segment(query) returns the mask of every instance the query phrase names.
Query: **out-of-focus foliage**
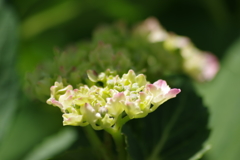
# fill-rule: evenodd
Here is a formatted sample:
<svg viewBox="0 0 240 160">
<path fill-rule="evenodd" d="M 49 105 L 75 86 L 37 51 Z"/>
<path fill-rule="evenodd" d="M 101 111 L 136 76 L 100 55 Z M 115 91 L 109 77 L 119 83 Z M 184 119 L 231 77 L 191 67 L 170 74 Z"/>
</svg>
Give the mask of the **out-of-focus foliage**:
<svg viewBox="0 0 240 160">
<path fill-rule="evenodd" d="M 25 156 L 25 160 L 40 160 L 47 159 L 61 152 L 66 149 L 77 139 L 77 135 L 76 131 L 72 128 L 65 128 L 55 135 L 47 137 L 44 141 L 33 149 L 29 154 Z"/>
<path fill-rule="evenodd" d="M 190 82 L 188 82 L 184 79 L 181 79 L 186 82 L 177 87 L 182 88 L 182 91 L 176 98 L 169 101 L 160 106 L 157 110 L 147 117 L 134 122 L 124 128 L 124 133 L 126 134 L 129 147 L 128 149 L 133 159 L 140 160 L 150 159 L 151 160 L 155 160 L 159 159 L 164 160 L 184 160 L 189 159 L 203 147 L 202 144 L 209 135 L 210 131 L 207 127 L 208 119 L 208 113 L 207 108 L 203 107 L 202 99 L 195 94 Z"/>
<path fill-rule="evenodd" d="M 197 84 L 197 86 L 204 97 L 207 105 L 210 106 L 210 109 L 212 116 L 210 123 L 211 128 L 212 127 L 213 131 L 209 141 L 212 145 L 213 149 L 209 153 L 207 156 L 210 160 L 219 159 L 219 153 L 221 153 L 221 159 L 229 159 L 237 160 L 240 155 L 239 151 L 240 145 L 239 141 L 240 137 L 240 129 L 239 125 L 240 119 L 239 115 L 240 109 L 240 102 L 239 98 L 240 92 L 240 87 L 239 83 L 240 79 L 240 71 L 239 73 L 240 65 L 240 40 L 238 39 L 229 49 L 225 58 L 223 62 L 222 68 L 219 74 L 214 81 L 208 84 L 202 85 Z"/>
<path fill-rule="evenodd" d="M 1 77 L 0 82 L 0 90 L 5 93 L 0 94 L 0 100 L 1 104 L 0 111 L 0 141 L 2 141 L 12 123 L 14 114 L 17 108 L 17 97 L 18 93 L 19 81 L 14 81 L 17 79 L 15 67 L 14 66 L 16 62 L 16 58 L 17 34 L 17 25 L 16 18 L 13 12 L 9 7 L 5 5 L 0 2 L 0 37 L 1 35 L 0 42 L 0 73 Z"/>
<path fill-rule="evenodd" d="M 224 62 L 221 71 L 214 81 L 207 85 L 198 87 L 206 103 L 210 108 L 210 125 L 213 130 L 209 143 L 212 143 L 212 148 L 204 158 L 208 160 L 219 160 L 224 159 L 239 160 L 239 127 L 238 104 L 239 100 L 238 95 L 238 82 L 239 66 L 238 49 L 239 43 L 235 43 L 235 49 L 226 52 L 226 49 L 239 37 L 240 25 L 240 2 L 236 0 L 185 0 L 181 1 L 171 0 L 154 0 L 150 1 L 138 0 L 120 0 L 114 1 L 106 0 L 100 1 L 68 0 L 53 0 L 49 1 L 31 0 L 0 0 L 0 7 L 0 84 L 1 88 L 0 99 L 0 159 L 7 160 L 23 159 L 31 157 L 35 152 L 38 156 L 41 152 L 41 146 L 48 148 L 52 145 L 47 137 L 59 137 L 63 134 L 57 134 L 62 128 L 62 120 L 59 111 L 42 103 L 30 100 L 23 95 L 18 86 L 22 85 L 26 73 L 34 70 L 38 63 L 53 57 L 53 51 L 54 47 L 64 48 L 81 40 L 89 40 L 92 32 L 99 24 L 104 23 L 110 24 L 115 21 L 122 20 L 131 26 L 151 16 L 157 17 L 165 28 L 178 34 L 190 37 L 197 47 L 214 53 Z M 53 156 L 57 152 L 63 152 L 59 159 L 71 156 L 77 160 L 79 151 L 92 153 L 93 151 L 87 147 L 72 151 L 64 152 L 68 148 L 70 141 L 66 144 L 66 148 L 55 148 L 41 157 L 44 158 Z M 72 144 L 71 148 L 77 148 L 80 143 L 88 147 L 88 143 L 81 130 L 72 129 L 78 132 L 78 138 L 76 142 Z M 93 158 L 88 155 L 81 155 L 87 159 Z M 16 51 L 16 39 L 18 39 L 18 48 Z M 109 140 L 106 135 L 105 141 Z M 20 31 L 19 35 L 14 33 Z M 75 132 L 67 132 L 71 134 Z"/>
</svg>

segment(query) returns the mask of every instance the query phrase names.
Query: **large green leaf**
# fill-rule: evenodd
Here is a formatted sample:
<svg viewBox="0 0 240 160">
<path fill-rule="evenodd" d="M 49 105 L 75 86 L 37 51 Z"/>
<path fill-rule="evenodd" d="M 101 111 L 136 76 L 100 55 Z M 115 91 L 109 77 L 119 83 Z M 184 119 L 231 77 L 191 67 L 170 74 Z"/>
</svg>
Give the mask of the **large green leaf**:
<svg viewBox="0 0 240 160">
<path fill-rule="evenodd" d="M 239 112 L 240 114 L 240 84 L 239 86 L 240 78 L 240 71 L 239 73 L 240 65 L 240 39 L 238 39 L 236 43 L 227 51 L 227 55 L 223 61 L 220 72 L 215 79 L 211 83 L 207 84 L 197 85 L 200 92 L 203 95 L 207 105 L 210 107 L 211 114 L 212 114 L 210 122 L 211 126 L 213 130 L 212 134 L 210 138 L 210 143 L 212 144 L 212 148 L 207 155 L 207 159 L 212 160 L 218 159 L 225 160 L 238 160 L 240 156 L 239 147 L 240 149 L 240 129 L 239 125 L 240 119 Z"/>
<path fill-rule="evenodd" d="M 197 96 L 192 87 L 190 82 L 185 81 L 183 85 L 179 86 L 182 91 L 177 97 L 169 101 L 162 105 L 155 111 L 146 117 L 142 119 L 138 119 L 134 122 L 129 124 L 129 126 L 124 128 L 124 133 L 127 135 L 128 139 L 127 138 L 130 153 L 133 159 L 139 160 L 143 160 L 147 159 L 152 160 L 185 160 L 190 158 L 202 149 L 204 141 L 208 138 L 210 131 L 207 126 L 208 124 L 208 116 L 209 116 L 207 108 L 203 106 L 202 99 L 198 96 Z"/>
</svg>

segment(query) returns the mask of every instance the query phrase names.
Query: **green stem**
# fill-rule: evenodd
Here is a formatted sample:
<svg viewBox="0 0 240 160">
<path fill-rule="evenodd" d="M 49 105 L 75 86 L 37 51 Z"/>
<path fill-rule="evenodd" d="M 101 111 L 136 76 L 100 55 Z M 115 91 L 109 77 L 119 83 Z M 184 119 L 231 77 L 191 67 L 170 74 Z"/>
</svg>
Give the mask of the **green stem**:
<svg viewBox="0 0 240 160">
<path fill-rule="evenodd" d="M 114 134 L 113 133 L 113 138 L 117 147 L 117 150 L 119 154 L 118 155 L 118 159 L 121 160 L 126 160 L 127 158 L 127 156 L 125 147 L 125 143 L 123 135 L 119 132 L 118 132 Z"/>
<path fill-rule="evenodd" d="M 130 120 L 129 116 L 125 116 L 123 119 L 122 117 L 120 121 L 119 119 L 119 126 L 121 126 L 121 127 L 127 122 Z"/>
<path fill-rule="evenodd" d="M 106 129 L 105 130 L 110 134 L 111 134 L 115 143 L 118 154 L 118 160 L 127 160 L 127 158 L 128 154 L 127 154 L 125 142 L 124 135 L 121 133 L 122 127 L 128 120 L 129 122 L 129 117 L 127 116 L 126 115 L 123 119 L 120 115 L 117 120 L 117 122 L 114 126 L 114 127 Z"/>
<path fill-rule="evenodd" d="M 111 160 L 111 158 L 109 156 L 108 152 L 103 144 L 96 133 L 91 127 L 92 126 L 88 126 L 84 127 L 84 129 L 86 133 L 86 135 L 91 144 L 94 148 L 95 150 L 100 152 L 100 153 L 104 159 L 105 160 Z"/>
<path fill-rule="evenodd" d="M 111 134 L 115 143 L 117 149 L 118 155 L 118 160 L 126 160 L 127 158 L 127 153 L 125 147 L 125 142 L 124 137 L 121 132 L 121 126 L 120 128 L 116 126 L 112 128 L 107 130 L 106 131 Z"/>
</svg>

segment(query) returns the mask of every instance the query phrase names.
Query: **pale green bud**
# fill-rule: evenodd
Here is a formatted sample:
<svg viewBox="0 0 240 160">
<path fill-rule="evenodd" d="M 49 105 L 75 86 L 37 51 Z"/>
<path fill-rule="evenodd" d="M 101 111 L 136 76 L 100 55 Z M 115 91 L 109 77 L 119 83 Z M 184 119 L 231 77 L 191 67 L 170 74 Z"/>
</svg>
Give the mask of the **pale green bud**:
<svg viewBox="0 0 240 160">
<path fill-rule="evenodd" d="M 98 80 L 103 81 L 105 81 L 106 77 L 106 74 L 102 72 L 102 74 L 101 72 L 98 76 Z"/>
<path fill-rule="evenodd" d="M 124 106 L 125 111 L 129 117 L 130 119 L 137 118 L 138 118 L 138 115 L 144 112 L 140 109 L 139 105 L 133 102 L 126 102 Z"/>
<path fill-rule="evenodd" d="M 85 126 L 89 124 L 89 123 L 85 121 L 85 124 L 83 121 L 83 116 L 81 115 L 70 113 L 66 114 L 63 114 L 63 120 L 64 118 L 63 125 L 81 126 Z"/>
<path fill-rule="evenodd" d="M 142 74 L 138 74 L 140 75 L 136 76 L 135 81 L 136 79 L 136 83 L 137 83 L 139 87 L 142 87 L 146 85 L 147 84 L 146 77 L 146 76 Z"/>
<path fill-rule="evenodd" d="M 80 108 L 81 113 L 85 116 L 87 121 L 94 129 L 99 130 L 104 129 L 100 126 L 99 126 L 96 124 L 97 120 L 101 118 L 101 115 L 98 113 L 97 112 L 95 108 L 88 103 L 84 103 L 86 104 L 84 106 Z"/>
<path fill-rule="evenodd" d="M 107 113 L 108 114 L 104 114 L 106 115 L 102 118 L 101 122 L 101 126 L 104 128 L 111 128 L 116 122 L 116 118 L 115 118 L 111 115 Z"/>
<path fill-rule="evenodd" d="M 103 106 L 98 109 L 100 110 L 98 110 L 102 117 L 104 117 L 108 111 L 106 107 Z"/>
<path fill-rule="evenodd" d="M 113 96 L 112 98 L 108 98 L 107 101 L 106 107 L 107 109 L 109 114 L 110 114 L 116 118 L 123 112 L 124 108 L 124 104 L 123 103 L 121 103 L 125 101 L 125 97 L 124 93 L 120 92 L 121 93 L 118 93 L 114 95 Z"/>
<path fill-rule="evenodd" d="M 87 70 L 87 75 L 89 79 L 93 82 L 97 82 L 98 80 L 98 76 L 96 72 L 92 70 Z"/>
</svg>

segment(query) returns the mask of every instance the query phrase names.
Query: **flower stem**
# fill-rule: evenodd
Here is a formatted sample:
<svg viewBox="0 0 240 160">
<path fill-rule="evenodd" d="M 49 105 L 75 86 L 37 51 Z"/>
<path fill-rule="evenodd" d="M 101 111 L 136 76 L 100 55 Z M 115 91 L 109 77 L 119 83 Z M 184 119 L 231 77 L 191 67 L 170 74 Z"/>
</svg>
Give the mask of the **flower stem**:
<svg viewBox="0 0 240 160">
<path fill-rule="evenodd" d="M 110 134 L 111 134 L 115 143 L 116 148 L 118 153 L 118 160 L 127 160 L 127 156 L 128 156 L 125 143 L 124 135 L 121 133 L 122 127 L 129 119 L 129 117 L 127 116 L 124 118 L 119 117 L 117 121 L 119 123 L 117 123 L 112 127 L 104 130 L 106 131 Z"/>
<path fill-rule="evenodd" d="M 86 133 L 86 135 L 91 144 L 94 148 L 95 150 L 100 152 L 100 153 L 104 159 L 105 160 L 111 160 L 110 156 L 108 155 L 112 153 L 108 153 L 108 152 L 103 144 L 96 133 L 90 126 L 86 126 L 85 128 L 84 126 L 84 129 Z"/>
<path fill-rule="evenodd" d="M 121 131 L 117 132 L 114 132 L 111 134 L 115 143 L 117 149 L 118 155 L 118 160 L 126 160 L 127 158 L 127 153 L 125 147 L 125 142 L 124 137 L 121 132 Z"/>
</svg>

